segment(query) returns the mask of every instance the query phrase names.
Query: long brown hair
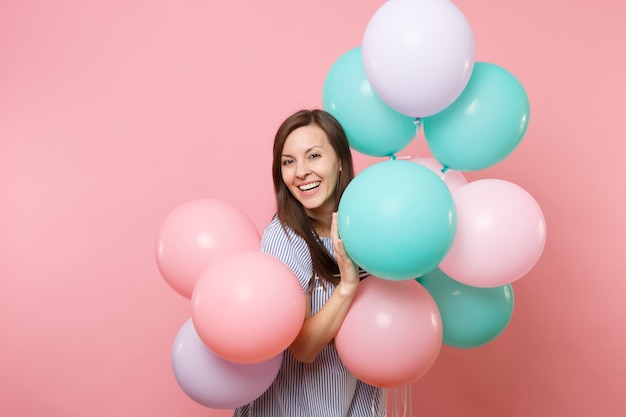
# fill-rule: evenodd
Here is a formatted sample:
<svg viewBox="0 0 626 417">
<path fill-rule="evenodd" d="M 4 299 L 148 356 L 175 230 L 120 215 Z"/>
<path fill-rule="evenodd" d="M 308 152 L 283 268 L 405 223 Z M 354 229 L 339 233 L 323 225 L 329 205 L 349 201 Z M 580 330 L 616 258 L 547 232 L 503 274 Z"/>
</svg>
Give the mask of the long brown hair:
<svg viewBox="0 0 626 417">
<path fill-rule="evenodd" d="M 315 231 L 313 220 L 307 215 L 303 206 L 292 194 L 283 180 L 281 170 L 281 156 L 285 142 L 290 133 L 303 126 L 315 125 L 321 128 L 326 134 L 331 145 L 336 153 L 341 165 L 335 191 L 337 204 L 345 189 L 354 176 L 353 162 L 348 140 L 344 130 L 340 124 L 330 113 L 317 109 L 313 110 L 301 110 L 288 117 L 281 125 L 276 133 L 273 148 L 273 156 L 272 173 L 277 207 L 276 214 L 282 225 L 293 230 L 295 234 L 303 238 L 308 246 L 312 260 L 313 270 L 313 275 L 317 274 L 322 279 L 335 285 L 339 282 L 338 267 L 336 262 L 326 249 Z"/>
</svg>

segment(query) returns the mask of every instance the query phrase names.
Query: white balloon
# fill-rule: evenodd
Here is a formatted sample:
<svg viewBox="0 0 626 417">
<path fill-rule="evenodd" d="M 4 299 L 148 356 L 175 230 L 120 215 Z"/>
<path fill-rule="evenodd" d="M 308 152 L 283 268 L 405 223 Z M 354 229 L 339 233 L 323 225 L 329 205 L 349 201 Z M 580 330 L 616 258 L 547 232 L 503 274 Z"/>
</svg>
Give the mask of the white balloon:
<svg viewBox="0 0 626 417">
<path fill-rule="evenodd" d="M 362 42 L 363 65 L 368 79 L 373 89 L 384 102 L 398 112 L 413 117 L 426 117 L 439 112 L 451 104 L 462 92 L 470 78 L 474 63 L 474 40 L 471 28 L 463 13 L 452 2 L 440 0 L 395 0 L 384 3 L 374 14 L 367 25 Z"/>
</svg>

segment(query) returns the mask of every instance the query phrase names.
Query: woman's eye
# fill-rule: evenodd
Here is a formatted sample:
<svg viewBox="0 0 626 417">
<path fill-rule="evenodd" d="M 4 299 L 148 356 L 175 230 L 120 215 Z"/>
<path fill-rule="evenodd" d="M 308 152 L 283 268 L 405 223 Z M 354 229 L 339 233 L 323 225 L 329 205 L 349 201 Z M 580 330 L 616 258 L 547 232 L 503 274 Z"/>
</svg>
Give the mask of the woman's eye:
<svg viewBox="0 0 626 417">
<path fill-rule="evenodd" d="M 294 160 L 286 159 L 288 160 L 283 160 L 282 163 L 283 166 L 286 166 L 292 163 L 293 161 Z"/>
<path fill-rule="evenodd" d="M 310 157 L 310 159 L 318 158 L 322 155 L 316 153 L 314 154 L 312 154 L 308 157 Z"/>
</svg>

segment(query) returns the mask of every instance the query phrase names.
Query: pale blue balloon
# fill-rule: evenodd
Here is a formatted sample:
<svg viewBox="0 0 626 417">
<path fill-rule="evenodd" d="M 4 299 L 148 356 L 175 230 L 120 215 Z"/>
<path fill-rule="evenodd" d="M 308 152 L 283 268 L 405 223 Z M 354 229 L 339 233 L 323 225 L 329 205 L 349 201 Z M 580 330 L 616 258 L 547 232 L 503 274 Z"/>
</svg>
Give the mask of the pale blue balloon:
<svg viewBox="0 0 626 417">
<path fill-rule="evenodd" d="M 453 242 L 456 231 L 456 209 L 449 189 L 439 176 L 420 164 L 402 160 L 391 160 L 371 165 L 356 176 L 346 189 L 340 201 L 338 211 L 338 222 L 339 232 L 347 253 L 357 265 L 374 275 L 384 279 L 397 280 L 414 279 L 434 269 L 448 252 Z"/>
<path fill-rule="evenodd" d="M 331 67 L 326 77 L 323 88 L 323 108 L 334 116 L 341 124 L 346 132 L 351 148 L 361 153 L 372 156 L 390 156 L 396 154 L 409 145 L 416 135 L 416 127 L 413 119 L 394 110 L 382 101 L 373 91 L 364 70 L 361 53 L 361 46 L 344 53 Z"/>
<path fill-rule="evenodd" d="M 450 106 L 438 113 L 423 119 L 424 134 L 431 154 L 444 166 L 459 171 L 474 171 L 487 168 L 500 162 L 508 156 L 516 149 L 526 132 L 529 120 L 529 102 L 524 87 L 509 71 L 493 63 L 475 63 L 469 82 L 461 94 Z"/>
<path fill-rule="evenodd" d="M 437 268 L 417 280 L 429 291 L 437 304 L 442 318 L 443 336 L 443 343 L 449 346 L 460 348 L 475 348 L 486 344 L 497 338 L 507 327 L 513 314 L 514 300 L 513 290 L 510 284 L 502 286 L 487 288 L 472 287 L 456 281 Z"/>
</svg>

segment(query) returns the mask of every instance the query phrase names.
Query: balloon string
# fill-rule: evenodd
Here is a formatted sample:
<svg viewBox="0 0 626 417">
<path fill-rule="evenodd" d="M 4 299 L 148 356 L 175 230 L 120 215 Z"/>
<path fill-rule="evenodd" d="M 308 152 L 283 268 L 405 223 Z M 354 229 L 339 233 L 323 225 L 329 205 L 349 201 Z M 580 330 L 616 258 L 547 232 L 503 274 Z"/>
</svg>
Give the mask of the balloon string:
<svg viewBox="0 0 626 417">
<path fill-rule="evenodd" d="M 440 171 L 441 172 L 441 176 L 440 177 L 442 181 L 445 181 L 447 172 L 448 172 L 448 167 L 444 166 L 443 167 Z"/>
<path fill-rule="evenodd" d="M 404 386 L 402 390 L 403 392 L 403 417 L 406 417 L 407 415 L 407 386 Z"/>
<path fill-rule="evenodd" d="M 415 138 L 417 144 L 419 141 L 419 133 L 421 128 L 422 122 L 421 118 L 420 117 L 416 117 L 414 121 L 414 125 L 416 126 L 416 131 Z M 416 161 L 419 157 L 419 156 L 416 150 L 415 160 L 416 158 Z"/>
<path fill-rule="evenodd" d="M 419 117 L 414 120 L 414 123 L 416 127 L 416 131 L 415 140 L 417 141 L 419 136 L 419 132 L 421 124 L 421 120 Z M 411 159 L 411 156 L 397 156 L 394 154 L 390 154 L 392 155 L 389 155 L 390 160 L 403 159 Z M 415 159 L 418 160 L 419 156 L 416 151 Z M 444 172 L 445 174 L 445 171 L 441 171 Z"/>
<path fill-rule="evenodd" d="M 413 417 L 412 394 L 412 385 L 409 384 L 400 388 L 393 388 L 391 391 L 391 417 Z M 400 413 L 400 406 L 403 410 L 401 415 Z"/>
</svg>

